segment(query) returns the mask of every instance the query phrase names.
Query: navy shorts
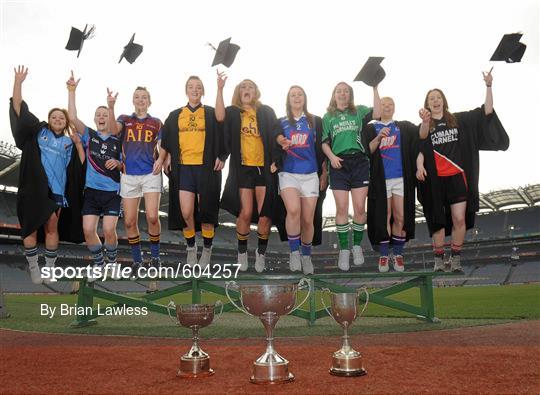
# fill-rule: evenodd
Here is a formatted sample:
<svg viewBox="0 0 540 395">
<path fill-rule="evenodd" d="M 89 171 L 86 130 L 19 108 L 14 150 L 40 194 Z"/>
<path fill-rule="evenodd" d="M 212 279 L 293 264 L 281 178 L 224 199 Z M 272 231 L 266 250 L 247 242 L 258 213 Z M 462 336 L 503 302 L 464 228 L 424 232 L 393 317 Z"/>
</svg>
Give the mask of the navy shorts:
<svg viewBox="0 0 540 395">
<path fill-rule="evenodd" d="M 329 175 L 330 181 L 330 188 L 333 190 L 342 190 L 349 191 L 356 188 L 369 187 L 369 180 L 370 176 L 369 171 L 370 168 L 369 161 L 364 155 L 359 153 L 360 154 L 342 155 L 338 156 L 344 160 L 341 163 L 342 167 L 339 169 L 335 169 L 330 165 Z"/>
<path fill-rule="evenodd" d="M 254 189 L 258 186 L 266 186 L 263 167 L 253 166 L 248 166 L 240 165 L 240 171 L 237 178 L 238 180 L 238 188 Z"/>
<path fill-rule="evenodd" d="M 178 167 L 178 180 L 179 190 L 184 191 L 188 191 L 196 194 L 200 193 L 201 183 L 202 165 L 184 165 L 180 164 Z"/>
<path fill-rule="evenodd" d="M 465 173 L 461 173 L 451 176 L 438 176 L 441 183 L 441 194 L 444 204 L 450 205 L 466 201 L 468 200 L 468 190 Z"/>
<path fill-rule="evenodd" d="M 120 216 L 120 211 L 121 197 L 116 191 L 103 191 L 90 188 L 86 188 L 84 192 L 84 200 L 81 215 L 112 216 Z"/>
</svg>

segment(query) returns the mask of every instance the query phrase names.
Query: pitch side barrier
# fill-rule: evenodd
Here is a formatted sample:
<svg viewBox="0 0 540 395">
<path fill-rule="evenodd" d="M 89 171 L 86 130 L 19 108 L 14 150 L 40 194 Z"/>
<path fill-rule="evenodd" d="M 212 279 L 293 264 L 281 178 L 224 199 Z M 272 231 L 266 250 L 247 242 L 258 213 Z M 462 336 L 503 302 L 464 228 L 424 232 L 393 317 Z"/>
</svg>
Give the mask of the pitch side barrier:
<svg viewBox="0 0 540 395">
<path fill-rule="evenodd" d="M 329 273 L 304 276 L 300 274 L 265 275 L 240 274 L 235 278 L 230 278 L 238 283 L 298 282 L 303 278 L 307 278 L 311 290 L 320 290 L 327 289 L 335 293 L 346 292 L 356 292 L 358 288 L 332 282 L 332 280 L 350 280 L 399 278 L 405 280 L 386 288 L 370 291 L 369 302 L 409 313 L 420 319 L 433 323 L 440 322 L 435 313 L 432 281 L 433 277 L 454 276 L 461 274 L 418 271 L 417 272 L 361 273 Z M 77 307 L 88 314 L 78 315 L 76 320 L 71 323 L 71 327 L 82 327 L 96 324 L 99 313 L 97 309 L 93 309 L 94 297 L 114 302 L 116 306 L 146 307 L 149 311 L 167 315 L 167 306 L 154 302 L 160 299 L 185 292 L 191 292 L 192 303 L 202 303 L 202 291 L 224 296 L 223 301 L 227 300 L 224 286 L 227 281 L 223 279 L 183 277 L 161 278 L 161 280 L 180 282 L 180 284 L 139 297 L 135 297 L 95 288 L 95 284 L 102 280 L 88 283 L 86 279 L 79 280 L 80 286 L 78 292 Z M 310 326 L 315 324 L 316 320 L 328 315 L 324 308 L 317 309 L 317 295 L 312 291 L 307 302 L 307 309 L 297 309 L 291 314 L 306 320 Z M 388 297 L 412 288 L 418 288 L 420 295 L 420 306 L 414 305 L 394 300 Z M 231 302 L 224 304 L 223 311 L 227 312 L 236 309 Z M 240 303 L 238 292 L 229 289 L 229 294 L 236 299 L 236 303 Z M 73 281 L 73 279 L 61 278 L 57 281 Z M 365 301 L 364 295 L 359 295 L 359 301 Z M 106 281 L 131 281 L 130 280 L 108 280 Z"/>
</svg>

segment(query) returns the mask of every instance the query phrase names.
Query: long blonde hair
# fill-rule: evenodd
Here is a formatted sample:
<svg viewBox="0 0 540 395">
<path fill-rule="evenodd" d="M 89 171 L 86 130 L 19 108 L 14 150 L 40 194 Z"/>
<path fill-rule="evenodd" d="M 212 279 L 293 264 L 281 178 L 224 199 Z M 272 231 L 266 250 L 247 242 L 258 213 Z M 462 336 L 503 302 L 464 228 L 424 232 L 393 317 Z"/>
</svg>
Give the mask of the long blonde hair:
<svg viewBox="0 0 540 395">
<path fill-rule="evenodd" d="M 258 87 L 256 83 L 253 81 L 249 79 L 245 79 L 239 83 L 235 88 L 233 94 L 231 102 L 233 106 L 243 109 L 243 105 L 242 104 L 239 90 L 241 85 L 245 82 L 249 82 L 254 85 L 256 93 L 255 98 L 250 104 L 256 109 L 258 109 L 263 105 L 260 101 L 260 97 L 261 95 Z"/>
<path fill-rule="evenodd" d="M 356 107 L 354 103 L 354 93 L 353 89 L 350 85 L 345 82 L 341 81 L 343 82 L 340 82 L 334 87 L 329 105 L 326 110 L 332 115 L 336 115 L 335 114 L 337 110 L 337 104 L 335 98 L 335 93 L 337 89 L 338 86 L 343 84 L 347 86 L 350 92 L 350 97 L 349 102 L 347 106 L 347 110 L 352 114 L 356 114 Z"/>
</svg>

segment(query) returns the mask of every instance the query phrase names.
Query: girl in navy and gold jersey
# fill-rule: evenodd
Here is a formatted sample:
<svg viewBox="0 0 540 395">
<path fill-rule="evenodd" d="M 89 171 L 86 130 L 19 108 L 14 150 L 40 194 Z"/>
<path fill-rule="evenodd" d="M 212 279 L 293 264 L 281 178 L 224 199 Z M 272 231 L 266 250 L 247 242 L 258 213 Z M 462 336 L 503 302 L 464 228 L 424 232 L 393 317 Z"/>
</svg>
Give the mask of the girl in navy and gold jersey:
<svg viewBox="0 0 540 395">
<path fill-rule="evenodd" d="M 237 85 L 233 94 L 232 106 L 227 107 L 224 129 L 225 147 L 226 153 L 231 155 L 228 176 L 221 202 L 221 207 L 237 217 L 238 259 L 240 270 L 244 271 L 248 269 L 247 250 L 247 241 L 249 234 L 251 221 L 258 223 L 258 247 L 256 253 L 255 268 L 257 272 L 263 272 L 265 265 L 265 253 L 267 247 L 275 198 L 277 194 L 275 176 L 271 171 L 271 165 L 274 161 L 272 157 L 275 145 L 275 135 L 281 131 L 281 127 L 276 117 L 274 110 L 260 102 L 260 91 L 254 82 L 246 79 Z"/>
<path fill-rule="evenodd" d="M 204 85 L 198 76 L 190 76 L 186 82 L 185 91 L 189 101 L 185 106 L 171 112 L 165 121 L 162 131 L 162 148 L 170 155 L 171 167 L 169 174 L 169 230 L 182 230 L 187 244 L 187 265 L 194 266 L 197 262 L 197 248 L 195 240 L 196 228 L 201 227 L 204 244 L 199 264 L 204 269 L 210 262 L 214 229 L 218 222 L 219 204 L 219 197 L 221 189 L 221 172 L 226 158 L 221 148 L 221 123 L 225 117 L 225 109 L 223 101 L 223 90 L 226 79 L 222 73 L 218 73 L 218 90 L 215 109 L 202 104 L 201 100 L 204 95 Z"/>
</svg>

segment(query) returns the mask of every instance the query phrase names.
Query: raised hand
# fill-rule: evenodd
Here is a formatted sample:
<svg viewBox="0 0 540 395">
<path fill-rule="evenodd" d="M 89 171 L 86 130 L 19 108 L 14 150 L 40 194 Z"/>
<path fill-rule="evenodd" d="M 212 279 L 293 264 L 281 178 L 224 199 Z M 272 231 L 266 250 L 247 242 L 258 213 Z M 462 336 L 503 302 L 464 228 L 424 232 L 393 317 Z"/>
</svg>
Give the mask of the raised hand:
<svg viewBox="0 0 540 395">
<path fill-rule="evenodd" d="M 225 73 L 226 72 L 218 72 L 220 71 L 216 69 L 217 76 L 217 80 L 218 90 L 223 90 L 224 87 L 227 79 L 228 78 Z"/>
<path fill-rule="evenodd" d="M 77 145 L 82 143 L 81 140 L 80 135 L 75 131 L 71 131 L 69 136 L 74 144 Z"/>
<path fill-rule="evenodd" d="M 14 67 L 15 77 L 15 82 L 19 84 L 23 84 L 21 83 L 25 80 L 28 73 L 28 67 L 27 69 L 24 65 L 20 65 L 15 68 Z"/>
<path fill-rule="evenodd" d="M 419 111 L 419 115 L 423 123 L 430 123 L 431 119 L 431 112 L 428 110 L 424 108 L 421 108 Z"/>
<path fill-rule="evenodd" d="M 491 87 L 492 85 L 493 78 L 492 73 L 493 67 L 492 67 L 489 72 L 482 72 L 484 81 L 487 87 Z"/>
<path fill-rule="evenodd" d="M 118 91 L 117 93 L 113 95 L 113 91 L 111 91 L 108 87 L 107 89 L 107 103 L 109 108 L 114 108 L 114 106 L 118 96 Z"/>
<path fill-rule="evenodd" d="M 68 89 L 71 90 L 75 90 L 77 87 L 80 80 L 80 78 L 76 80 L 75 79 L 74 74 L 72 69 L 71 71 L 71 75 L 67 82 L 66 83 Z"/>
</svg>

